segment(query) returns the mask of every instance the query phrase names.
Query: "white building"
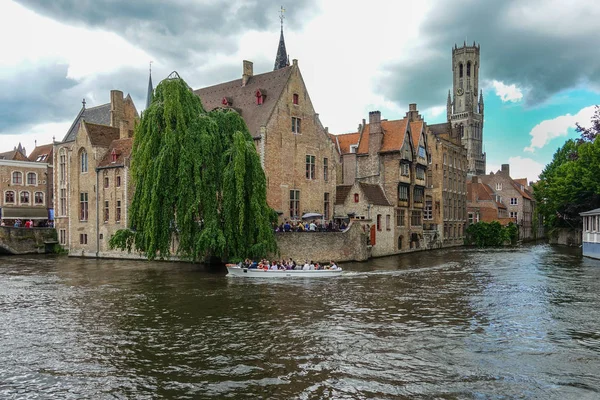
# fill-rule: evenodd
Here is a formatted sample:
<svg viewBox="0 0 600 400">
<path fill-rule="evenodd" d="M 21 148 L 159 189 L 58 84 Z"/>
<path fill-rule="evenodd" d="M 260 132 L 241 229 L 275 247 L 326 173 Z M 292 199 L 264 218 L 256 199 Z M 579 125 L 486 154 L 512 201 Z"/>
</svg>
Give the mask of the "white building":
<svg viewBox="0 0 600 400">
<path fill-rule="evenodd" d="M 600 259 L 600 208 L 598 208 L 593 210 L 581 213 L 580 214 L 583 220 L 583 231 L 582 235 L 583 251 L 583 256 Z"/>
</svg>

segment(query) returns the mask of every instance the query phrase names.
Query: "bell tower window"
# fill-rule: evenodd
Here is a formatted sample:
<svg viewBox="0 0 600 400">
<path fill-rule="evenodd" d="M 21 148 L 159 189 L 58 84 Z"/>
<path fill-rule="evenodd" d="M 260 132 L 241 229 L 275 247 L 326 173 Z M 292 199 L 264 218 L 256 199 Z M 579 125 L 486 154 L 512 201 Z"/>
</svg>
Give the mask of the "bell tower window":
<svg viewBox="0 0 600 400">
<path fill-rule="evenodd" d="M 467 76 L 469 76 L 470 78 L 471 74 L 471 63 L 470 60 L 467 64 Z"/>
<path fill-rule="evenodd" d="M 462 78 L 463 76 L 463 66 L 462 62 L 459 66 L 459 78 Z"/>
</svg>

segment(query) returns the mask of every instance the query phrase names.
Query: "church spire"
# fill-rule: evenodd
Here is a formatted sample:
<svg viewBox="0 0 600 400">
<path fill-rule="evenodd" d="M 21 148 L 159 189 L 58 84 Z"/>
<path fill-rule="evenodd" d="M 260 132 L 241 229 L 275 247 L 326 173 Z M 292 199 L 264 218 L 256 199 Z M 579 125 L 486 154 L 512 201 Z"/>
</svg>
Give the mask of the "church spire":
<svg viewBox="0 0 600 400">
<path fill-rule="evenodd" d="M 146 109 L 149 108 L 153 98 L 153 87 L 151 75 L 151 67 L 152 61 L 150 62 L 149 75 L 149 80 L 148 85 L 147 96 Z"/>
<path fill-rule="evenodd" d="M 281 6 L 280 14 L 281 28 L 280 39 L 274 66 L 274 71 L 285 67 L 289 65 L 288 58 L 285 45 L 283 31 L 283 25 L 284 15 L 285 9 Z"/>
</svg>

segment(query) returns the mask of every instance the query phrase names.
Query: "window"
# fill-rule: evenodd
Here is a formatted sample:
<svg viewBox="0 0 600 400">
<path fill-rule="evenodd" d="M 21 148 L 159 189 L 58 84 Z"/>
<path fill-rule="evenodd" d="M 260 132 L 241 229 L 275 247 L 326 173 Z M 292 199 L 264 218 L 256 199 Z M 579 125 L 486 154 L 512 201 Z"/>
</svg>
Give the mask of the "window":
<svg viewBox="0 0 600 400">
<path fill-rule="evenodd" d="M 66 214 L 66 207 L 67 203 L 66 194 L 66 189 L 60 189 L 60 215 L 65 216 Z"/>
<path fill-rule="evenodd" d="M 66 230 L 64 229 L 60 229 L 59 232 L 59 242 L 61 245 L 65 245 L 66 243 Z"/>
<path fill-rule="evenodd" d="M 469 214 L 468 212 L 468 222 L 469 224 L 473 224 L 474 220 L 474 215 L 471 211 Z"/>
<path fill-rule="evenodd" d="M 424 212 L 423 217 L 424 220 L 432 220 L 433 218 L 432 206 L 432 202 L 431 200 L 427 200 L 425 204 Z"/>
<path fill-rule="evenodd" d="M 323 178 L 326 183 L 328 180 L 328 158 L 324 158 L 323 161 Z"/>
<path fill-rule="evenodd" d="M 12 183 L 15 184 L 22 184 L 22 173 L 17 171 L 16 171 L 12 173 Z"/>
<path fill-rule="evenodd" d="M 88 155 L 86 151 L 84 150 L 82 150 L 80 157 L 80 164 L 81 172 L 84 173 L 88 172 Z"/>
<path fill-rule="evenodd" d="M 296 133 L 297 134 L 301 133 L 301 119 L 296 117 L 292 117 L 292 133 Z"/>
<path fill-rule="evenodd" d="M 83 221 L 87 221 L 88 219 L 88 194 L 87 192 L 85 192 L 80 193 L 80 220 Z"/>
<path fill-rule="evenodd" d="M 37 174 L 33 172 L 29 172 L 28 174 L 27 172 L 27 184 L 30 185 L 36 185 L 37 183 Z"/>
<path fill-rule="evenodd" d="M 13 191 L 6 191 L 5 194 L 5 203 L 14 203 L 15 201 L 15 192 Z"/>
<path fill-rule="evenodd" d="M 402 235 L 398 237 L 398 250 L 401 250 L 402 249 L 402 245 L 403 237 Z"/>
<path fill-rule="evenodd" d="M 35 192 L 34 197 L 34 204 L 39 205 L 45 204 L 44 203 L 44 193 L 42 192 Z"/>
<path fill-rule="evenodd" d="M 87 244 L 87 234 L 80 234 L 80 244 Z"/>
<path fill-rule="evenodd" d="M 299 208 L 300 202 L 299 204 L 300 191 L 298 190 L 290 190 L 290 218 L 297 218 L 299 215 Z"/>
<path fill-rule="evenodd" d="M 421 211 L 417 211 L 413 210 L 411 216 L 411 226 L 421 226 L 422 224 L 422 215 Z"/>
<path fill-rule="evenodd" d="M 459 65 L 459 78 L 462 78 L 463 76 L 463 65 L 461 62 Z"/>
<path fill-rule="evenodd" d="M 401 175 L 404 176 L 410 176 L 410 168 L 409 164 L 405 163 L 402 163 L 401 166 Z"/>
<path fill-rule="evenodd" d="M 41 154 L 43 155 L 40 155 L 36 158 L 36 162 L 41 162 L 45 161 L 48 155 L 46 154 Z"/>
<path fill-rule="evenodd" d="M 514 219 L 518 218 L 518 212 L 515 212 L 511 211 L 510 214 L 510 218 L 516 218 Z"/>
<path fill-rule="evenodd" d="M 446 165 L 447 165 L 447 155 L 445 152 L 443 155 L 443 164 Z"/>
<path fill-rule="evenodd" d="M 105 201 L 104 208 L 104 221 L 106 224 L 109 220 L 109 201 Z"/>
<path fill-rule="evenodd" d="M 109 179 L 110 178 L 106 177 L 104 179 L 104 188 L 108 188 L 109 186 Z"/>
<path fill-rule="evenodd" d="M 407 185 L 400 184 L 398 187 L 398 200 L 400 201 L 404 201 L 408 202 L 409 200 L 409 186 Z"/>
<path fill-rule="evenodd" d="M 516 198 L 511 198 L 510 201 L 510 205 L 518 205 L 518 199 Z"/>
<path fill-rule="evenodd" d="M 30 193 L 27 191 L 22 191 L 20 194 L 20 203 L 23 204 L 29 204 L 30 202 Z"/>
<path fill-rule="evenodd" d="M 420 167 L 417 167 L 416 170 L 416 178 L 419 179 L 424 180 L 425 178 L 425 169 Z"/>
<path fill-rule="evenodd" d="M 496 190 L 502 190 L 502 183 L 496 183 Z"/>
<path fill-rule="evenodd" d="M 60 161 L 59 167 L 60 171 L 60 181 L 63 182 L 66 180 L 66 155 L 64 154 L 64 150 L 61 150 Z"/>
<path fill-rule="evenodd" d="M 405 226 L 405 210 L 403 209 L 399 209 L 401 210 L 397 210 L 397 226 Z"/>
<path fill-rule="evenodd" d="M 118 176 L 116 178 L 116 187 L 121 187 L 121 178 L 122 177 Z"/>
<path fill-rule="evenodd" d="M 357 203 L 359 202 L 359 195 L 360 194 L 356 193 L 354 195 L 354 202 Z"/>
<path fill-rule="evenodd" d="M 381 231 L 382 229 L 381 223 L 381 219 L 382 215 L 381 214 L 377 214 L 376 221 L 377 231 Z"/>
<path fill-rule="evenodd" d="M 358 145 L 350 145 L 350 153 L 356 153 L 358 148 Z"/>
<path fill-rule="evenodd" d="M 111 153 L 111 161 L 112 163 L 116 163 L 117 159 L 117 154 L 115 149 L 113 149 Z"/>
<path fill-rule="evenodd" d="M 256 103 L 257 105 L 261 105 L 264 103 L 266 95 L 262 93 L 260 89 L 255 92 L 256 99 Z"/>
<path fill-rule="evenodd" d="M 329 219 L 330 213 L 330 197 L 329 193 L 324 193 L 324 219 L 327 220 Z"/>
<path fill-rule="evenodd" d="M 469 62 L 471 61 L 467 62 L 467 76 L 469 76 L 470 78 L 471 74 L 471 62 Z"/>
<path fill-rule="evenodd" d="M 391 230 L 391 217 L 388 213 L 388 215 L 386 215 L 386 230 L 389 231 Z"/>
<path fill-rule="evenodd" d="M 417 203 L 421 203 L 423 202 L 424 192 L 424 188 L 422 187 L 414 187 L 414 202 Z"/>
<path fill-rule="evenodd" d="M 418 151 L 418 156 L 423 159 L 426 158 L 426 154 L 425 147 L 421 146 L 419 146 Z"/>
<path fill-rule="evenodd" d="M 309 179 L 315 179 L 315 156 L 310 155 L 306 155 L 306 178 Z"/>
<path fill-rule="evenodd" d="M 299 103 L 299 98 L 298 94 L 293 94 L 293 103 L 294 105 L 298 105 Z"/>
<path fill-rule="evenodd" d="M 116 207 L 115 222 L 119 223 L 121 219 L 121 202 L 122 201 L 118 200 L 116 202 Z"/>
</svg>

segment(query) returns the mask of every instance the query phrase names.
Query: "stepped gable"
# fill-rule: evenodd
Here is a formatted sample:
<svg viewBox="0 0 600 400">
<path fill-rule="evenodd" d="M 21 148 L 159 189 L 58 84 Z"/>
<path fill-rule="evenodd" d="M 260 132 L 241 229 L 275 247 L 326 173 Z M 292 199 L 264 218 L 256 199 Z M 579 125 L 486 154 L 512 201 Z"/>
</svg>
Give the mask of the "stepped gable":
<svg viewBox="0 0 600 400">
<path fill-rule="evenodd" d="M 335 204 L 338 205 L 342 205 L 346 202 L 345 201 L 353 186 L 354 185 L 340 185 L 336 186 L 336 197 Z"/>
<path fill-rule="evenodd" d="M 69 142 L 75 140 L 81 121 L 84 120 L 91 123 L 102 125 L 110 125 L 111 120 L 110 117 L 110 102 L 105 104 L 89 108 L 82 107 L 82 108 L 69 129 L 62 142 Z"/>
<path fill-rule="evenodd" d="M 359 185 L 364 193 L 369 203 L 374 205 L 391 206 L 385 195 L 380 185 L 374 184 L 369 184 L 360 182 Z"/>
<path fill-rule="evenodd" d="M 407 118 L 404 119 L 391 121 L 383 120 L 381 122 L 382 129 L 384 133 L 380 152 L 399 151 L 404 141 L 407 128 Z M 369 148 L 369 140 L 370 124 L 365 124 L 357 152 L 359 154 L 368 154 Z"/>
<path fill-rule="evenodd" d="M 53 144 L 48 144 L 44 145 L 36 146 L 29 156 L 29 160 L 33 162 L 42 162 L 50 164 L 53 164 Z"/>
<path fill-rule="evenodd" d="M 125 159 L 130 157 L 133 143 L 133 138 L 125 138 L 123 139 L 118 139 L 111 142 L 107 152 L 105 154 L 99 164 L 99 167 L 114 166 L 125 166 Z M 116 159 L 114 162 L 112 156 L 113 150 L 116 155 Z"/>
<path fill-rule="evenodd" d="M 293 66 L 289 66 L 266 73 L 250 76 L 245 86 L 242 86 L 242 78 L 212 86 L 195 90 L 194 93 L 199 96 L 206 111 L 210 111 L 224 106 L 223 99 L 227 99 L 233 109 L 237 111 L 243 118 L 252 136 L 256 138 L 260 135 L 260 127 L 266 125 L 291 75 Z M 257 104 L 256 92 L 258 88 L 265 97 L 262 105 Z"/>
<path fill-rule="evenodd" d="M 87 131 L 92 146 L 105 147 L 109 147 L 112 141 L 118 139 L 120 135 L 119 129 L 111 126 L 91 123 L 84 120 L 83 122 Z"/>
<path fill-rule="evenodd" d="M 360 137 L 360 133 L 356 132 L 357 133 L 352 133 L 333 135 L 329 135 L 337 146 L 341 155 L 351 153 L 350 148 L 351 145 L 355 145 L 359 143 Z"/>
</svg>

